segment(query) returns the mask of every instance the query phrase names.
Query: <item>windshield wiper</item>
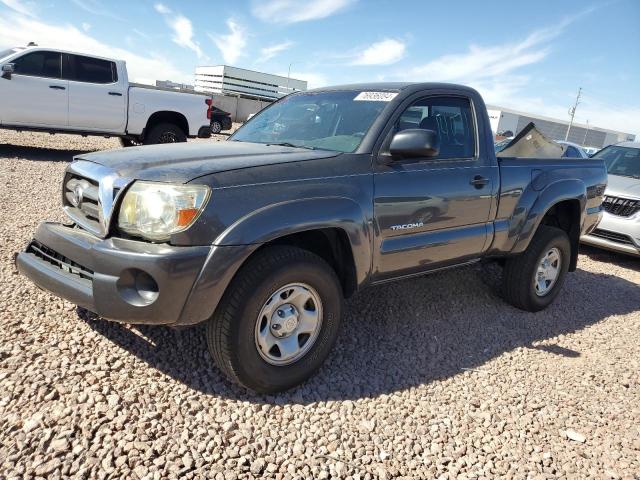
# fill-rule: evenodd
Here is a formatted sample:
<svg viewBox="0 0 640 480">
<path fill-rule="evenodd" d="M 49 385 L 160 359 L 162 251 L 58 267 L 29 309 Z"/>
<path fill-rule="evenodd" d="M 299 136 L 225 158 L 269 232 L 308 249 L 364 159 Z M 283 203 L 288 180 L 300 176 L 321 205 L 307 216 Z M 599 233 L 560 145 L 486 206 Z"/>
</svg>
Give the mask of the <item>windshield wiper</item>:
<svg viewBox="0 0 640 480">
<path fill-rule="evenodd" d="M 316 150 L 316 147 L 301 145 L 296 145 L 289 142 L 280 142 L 278 143 L 268 143 L 265 145 L 272 146 L 283 146 L 296 148 L 300 148 L 312 150 Z"/>
</svg>

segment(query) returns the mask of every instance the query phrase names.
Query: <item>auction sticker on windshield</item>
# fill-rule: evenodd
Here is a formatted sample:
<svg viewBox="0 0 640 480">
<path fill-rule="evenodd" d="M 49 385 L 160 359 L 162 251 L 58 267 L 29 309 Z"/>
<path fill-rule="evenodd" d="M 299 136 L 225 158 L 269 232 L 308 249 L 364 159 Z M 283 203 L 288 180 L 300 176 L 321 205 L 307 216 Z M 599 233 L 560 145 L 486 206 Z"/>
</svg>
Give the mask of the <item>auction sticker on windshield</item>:
<svg viewBox="0 0 640 480">
<path fill-rule="evenodd" d="M 354 101 L 372 101 L 389 102 L 399 94 L 396 92 L 383 92 L 365 91 L 367 92 L 362 92 L 357 95 L 354 99 Z"/>
</svg>

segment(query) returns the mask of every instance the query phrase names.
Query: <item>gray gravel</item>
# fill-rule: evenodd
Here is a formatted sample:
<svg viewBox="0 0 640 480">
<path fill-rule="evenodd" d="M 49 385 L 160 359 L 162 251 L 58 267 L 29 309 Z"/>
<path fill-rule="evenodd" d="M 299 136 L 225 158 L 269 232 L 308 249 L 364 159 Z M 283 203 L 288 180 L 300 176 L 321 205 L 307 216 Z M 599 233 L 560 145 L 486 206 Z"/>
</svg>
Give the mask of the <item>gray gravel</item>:
<svg viewBox="0 0 640 480">
<path fill-rule="evenodd" d="M 118 147 L 117 140 L 0 132 L 0 478 L 36 477 L 125 478 L 374 478 L 631 478 L 640 474 L 640 261 L 591 249 L 582 249 L 577 273 L 571 275 L 555 305 L 540 314 L 522 313 L 501 302 L 498 267 L 475 266 L 369 290 L 349 301 L 342 331 L 333 356 L 313 379 L 293 391 L 278 396 L 256 396 L 228 383 L 209 360 L 201 326 L 184 330 L 124 326 L 103 321 L 35 287 L 15 272 L 12 255 L 26 244 L 40 220 L 63 220 L 59 203 L 59 185 L 64 168 L 75 152 Z"/>
</svg>

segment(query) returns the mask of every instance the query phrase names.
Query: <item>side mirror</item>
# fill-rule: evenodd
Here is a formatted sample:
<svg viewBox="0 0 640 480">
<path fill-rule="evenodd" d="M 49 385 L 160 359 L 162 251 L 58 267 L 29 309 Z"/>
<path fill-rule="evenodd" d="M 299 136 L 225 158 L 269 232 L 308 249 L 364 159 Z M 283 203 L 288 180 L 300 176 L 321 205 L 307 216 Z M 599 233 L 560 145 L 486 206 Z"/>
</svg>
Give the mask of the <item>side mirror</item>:
<svg viewBox="0 0 640 480">
<path fill-rule="evenodd" d="M 430 158 L 439 155 L 439 138 L 437 133 L 433 130 L 421 129 L 408 129 L 396 133 L 393 138 L 390 145 L 390 152 L 392 156 L 406 158 Z"/>
<path fill-rule="evenodd" d="M 9 79 L 11 79 L 11 75 L 14 73 L 15 67 L 13 63 L 9 63 L 7 64 L 3 64 L 1 68 L 2 76 L 2 78 Z"/>
</svg>

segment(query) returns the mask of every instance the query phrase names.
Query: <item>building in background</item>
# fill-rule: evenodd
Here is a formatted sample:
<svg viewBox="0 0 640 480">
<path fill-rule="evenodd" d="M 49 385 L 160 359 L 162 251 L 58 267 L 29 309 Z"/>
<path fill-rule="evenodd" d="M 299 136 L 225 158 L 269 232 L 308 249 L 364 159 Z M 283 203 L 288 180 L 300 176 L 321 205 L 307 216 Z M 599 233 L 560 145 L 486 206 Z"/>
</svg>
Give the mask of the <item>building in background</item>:
<svg viewBox="0 0 640 480">
<path fill-rule="evenodd" d="M 195 90 L 202 92 L 235 96 L 243 98 L 270 102 L 290 93 L 307 90 L 307 82 L 302 80 L 224 65 L 198 66 L 195 72 Z"/>
<path fill-rule="evenodd" d="M 554 140 L 564 140 L 569 126 L 569 122 L 562 120 L 526 113 L 498 106 L 487 105 L 492 130 L 496 135 L 511 131 L 516 136 L 528 123 L 533 122 L 541 133 Z M 588 147 L 602 148 L 605 146 L 623 141 L 635 141 L 635 135 L 629 133 L 576 123 L 574 122 L 569 132 L 568 141 Z"/>
<path fill-rule="evenodd" d="M 194 85 L 185 84 L 183 83 L 179 83 L 168 80 L 155 80 L 156 87 L 171 89 L 180 90 L 194 90 Z"/>
</svg>

